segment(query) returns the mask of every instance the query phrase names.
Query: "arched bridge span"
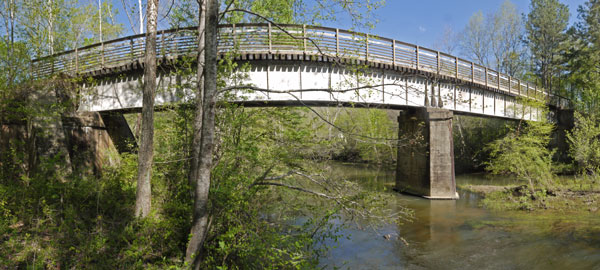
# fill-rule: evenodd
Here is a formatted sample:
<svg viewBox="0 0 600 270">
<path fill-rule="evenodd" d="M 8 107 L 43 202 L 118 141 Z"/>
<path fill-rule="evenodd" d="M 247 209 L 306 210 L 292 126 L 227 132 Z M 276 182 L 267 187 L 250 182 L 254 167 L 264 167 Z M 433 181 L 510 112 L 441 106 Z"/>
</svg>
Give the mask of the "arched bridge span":
<svg viewBox="0 0 600 270">
<path fill-rule="evenodd" d="M 400 146 L 398 150 L 397 189 L 430 198 L 453 199 L 457 197 L 454 176 L 452 125 L 453 112 L 505 118 L 538 120 L 541 116 L 538 110 L 521 104 L 521 99 L 534 99 L 559 108 L 568 106 L 568 100 L 539 88 L 535 85 L 449 54 L 392 39 L 328 27 L 300 25 L 242 24 L 240 25 L 219 25 L 218 50 L 220 57 L 228 55 L 239 63 L 250 62 L 250 68 L 234 79 L 228 79 L 228 85 L 253 85 L 255 91 L 237 89 L 231 92 L 231 101 L 254 106 L 277 106 L 358 104 L 403 109 L 399 119 L 399 133 L 421 132 L 426 144 Z M 96 112 L 137 110 L 142 106 L 141 82 L 145 41 L 145 35 L 134 35 L 88 46 L 37 59 L 31 63 L 34 76 L 41 77 L 59 73 L 95 78 L 83 81 L 79 111 Z M 194 99 L 193 75 L 184 76 L 171 72 L 173 68 L 197 56 L 198 47 L 196 27 L 159 31 L 157 38 L 157 54 L 160 69 L 156 105 L 169 105 Z M 107 117 L 103 122 L 123 123 L 122 119 Z"/>
<path fill-rule="evenodd" d="M 339 103 L 373 105 L 391 108 L 422 107 L 440 107 L 457 112 L 517 119 L 537 119 L 538 112 L 519 105 L 516 97 L 537 99 L 558 107 L 566 106 L 569 101 L 543 90 L 532 84 L 449 54 L 382 37 L 327 27 L 300 25 L 242 24 L 238 25 L 219 25 L 219 54 L 234 53 L 236 61 L 249 61 L 251 66 L 246 79 L 237 83 L 250 84 L 267 91 L 237 91 L 237 102 L 253 105 L 330 105 Z M 83 47 L 34 60 L 31 67 L 37 77 L 58 73 L 75 74 L 100 78 L 96 83 L 87 85 L 80 106 L 81 111 L 102 111 L 141 108 L 140 71 L 143 66 L 145 35 L 135 35 Z M 163 66 L 185 57 L 194 58 L 198 48 L 196 27 L 159 31 L 157 38 L 157 56 Z M 165 105 L 190 99 L 194 90 L 174 86 L 183 83 L 181 79 L 163 72 L 159 74 L 159 89 L 156 104 Z M 356 74 L 356 69 L 366 67 L 360 75 Z M 338 91 L 345 89 L 357 89 L 354 91 Z"/>
</svg>

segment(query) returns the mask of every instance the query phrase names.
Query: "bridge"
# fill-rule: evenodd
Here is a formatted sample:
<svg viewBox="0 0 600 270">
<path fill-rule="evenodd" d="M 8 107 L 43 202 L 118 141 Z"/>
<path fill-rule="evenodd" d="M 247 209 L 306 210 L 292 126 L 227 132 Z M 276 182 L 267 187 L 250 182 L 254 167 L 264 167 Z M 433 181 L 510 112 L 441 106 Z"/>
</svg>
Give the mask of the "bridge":
<svg viewBox="0 0 600 270">
<path fill-rule="evenodd" d="M 446 53 L 383 37 L 340 29 L 308 25 L 236 24 L 219 26 L 218 41 L 219 58 L 231 57 L 237 63 L 250 63 L 250 69 L 239 72 L 244 75 L 226 81 L 230 85 L 252 86 L 253 92 L 242 88 L 230 90 L 229 101 L 248 106 L 360 106 L 404 110 L 399 118 L 400 134 L 421 132 L 427 140 L 427 145 L 399 146 L 397 184 L 399 190 L 431 198 L 456 199 L 455 191 L 452 130 L 453 113 L 510 119 L 538 120 L 542 117 L 538 109 L 525 105 L 524 100 L 536 100 L 557 108 L 568 107 L 568 100 L 525 81 Z M 134 35 L 83 47 L 34 60 L 31 67 L 34 76 L 39 78 L 60 73 L 72 76 L 92 78 L 81 83 L 78 111 L 102 113 L 107 129 L 121 129 L 108 126 L 127 124 L 118 113 L 140 110 L 142 104 L 141 83 L 145 50 L 145 35 Z M 156 99 L 157 106 L 173 105 L 193 100 L 194 88 L 179 87 L 194 83 L 193 75 L 185 76 L 173 71 L 196 59 L 198 51 L 197 28 L 182 28 L 161 31 L 157 33 L 158 89 Z"/>
</svg>

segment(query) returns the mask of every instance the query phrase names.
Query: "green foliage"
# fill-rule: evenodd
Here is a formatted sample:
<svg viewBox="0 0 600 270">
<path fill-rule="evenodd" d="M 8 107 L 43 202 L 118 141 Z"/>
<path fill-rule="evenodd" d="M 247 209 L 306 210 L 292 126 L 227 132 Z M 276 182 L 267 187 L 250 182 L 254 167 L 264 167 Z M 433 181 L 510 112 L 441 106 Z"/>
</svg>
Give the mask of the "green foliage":
<svg viewBox="0 0 600 270">
<path fill-rule="evenodd" d="M 567 134 L 568 141 L 570 146 L 569 150 L 569 154 L 577 164 L 580 173 L 596 173 L 600 172 L 600 123 L 597 115 L 589 115 L 585 116 L 578 112 L 575 112 L 575 126 L 572 131 Z"/>
<path fill-rule="evenodd" d="M 484 162 L 490 159 L 490 149 L 484 146 L 506 135 L 510 127 L 514 127 L 514 123 L 499 119 L 467 116 L 455 116 L 453 120 L 453 133 L 455 161 L 455 169 L 457 173 L 463 172 L 480 171 L 485 166 Z"/>
<path fill-rule="evenodd" d="M 308 145 L 302 153 L 306 157 L 316 159 L 330 159 L 354 162 L 364 162 L 382 164 L 392 164 L 396 159 L 397 129 L 396 112 L 377 109 L 359 108 L 348 108 L 339 107 L 335 108 L 314 108 L 314 112 L 307 112 L 303 121 L 312 129 L 313 143 Z"/>
<path fill-rule="evenodd" d="M 490 152 L 490 161 L 486 163 L 486 169 L 492 173 L 497 174 L 513 174 L 520 179 L 528 182 L 530 190 L 534 190 L 535 186 L 546 188 L 553 183 L 552 161 L 553 151 L 548 149 L 548 144 L 550 140 L 550 136 L 553 129 L 553 125 L 545 121 L 521 121 L 516 128 L 511 128 L 508 134 L 504 137 L 493 142 L 488 145 Z M 545 119 L 543 115 L 541 119 Z"/>
<path fill-rule="evenodd" d="M 569 96 L 573 101 L 575 109 L 575 125 L 573 130 L 567 135 L 570 146 L 570 155 L 576 163 L 579 173 L 588 174 L 596 179 L 600 164 L 600 145 L 599 141 L 600 129 L 597 124 L 600 114 L 600 79 L 598 63 L 600 59 L 600 23 L 597 19 L 600 15 L 600 2 L 591 0 L 581 5 L 578 10 L 580 19 L 570 31 L 570 45 L 568 66 L 570 70 L 569 78 L 570 88 Z"/>
<path fill-rule="evenodd" d="M 188 103 L 156 114 L 155 157 L 153 166 L 152 193 L 154 211 L 146 219 L 136 219 L 132 216 L 135 193 L 136 157 L 132 154 L 122 154 L 118 165 L 104 168 L 98 175 L 70 173 L 62 169 L 69 166 L 58 155 L 36 161 L 35 170 L 22 167 L 34 154 L 24 146 L 33 144 L 21 137 L 2 145 L 0 193 L 0 268 L 95 269 L 171 269 L 186 268 L 182 263 L 191 223 L 191 196 L 187 178 L 193 114 Z M 218 109 L 216 159 L 210 193 L 211 224 L 203 252 L 203 266 L 208 269 L 300 269 L 315 268 L 319 258 L 328 248 L 324 243 L 339 238 L 340 220 L 347 218 L 375 218 L 386 221 L 398 215 L 376 215 L 387 201 L 382 195 L 364 192 L 358 184 L 346 180 L 334 181 L 319 176 L 319 172 L 303 159 L 305 148 L 314 145 L 312 130 L 304 119 L 308 110 L 295 108 L 251 109 L 225 103 Z M 93 5 L 77 5 L 78 1 L 61 0 L 57 1 L 28 1 L 19 6 L 20 16 L 23 20 L 15 44 L 4 38 L 0 53 L 5 56 L 15 55 L 20 57 L 2 64 L 12 68 L 13 74 L 2 73 L 3 82 L 10 86 L 26 79 L 19 71 L 27 67 L 14 67 L 28 62 L 29 57 L 36 57 L 98 41 L 101 35 L 104 40 L 119 34 L 121 26 L 113 23 L 111 16 L 117 14 L 109 3 L 103 2 L 101 15 Z M 27 93 L 12 92 L 3 85 L 2 113 L 9 106 L 18 123 L 28 127 L 32 118 L 40 116 L 50 116 L 59 119 L 65 111 L 73 110 L 72 99 L 51 108 L 27 104 Z M 250 9 L 280 22 L 298 22 L 295 6 L 302 1 L 252 1 Z M 354 133 L 364 133 L 368 136 L 395 137 L 392 120 L 381 110 L 355 116 L 366 124 Z M 227 56 L 220 63 L 220 87 L 239 82 L 248 68 L 247 64 L 240 65 Z M 323 1 L 331 15 L 335 4 L 351 12 L 352 20 L 361 19 L 376 6 L 375 2 Z M 174 73 L 188 83 L 172 90 L 179 94 L 195 86 L 191 60 L 184 58 Z M 184 25 L 194 20 L 194 10 L 182 3 L 174 11 L 174 25 Z M 351 143 L 366 154 L 366 159 L 377 159 L 379 154 L 367 153 L 372 149 L 378 153 L 385 152 L 390 146 L 366 143 L 357 140 Z M 339 123 L 351 131 L 350 116 L 343 116 Z M 231 93 L 222 93 L 224 102 L 232 97 Z M 99 28 L 98 21 L 103 21 L 102 34 Z M 393 156 L 395 150 L 384 154 Z"/>
<path fill-rule="evenodd" d="M 352 161 L 364 161 L 372 163 L 393 163 L 396 159 L 396 145 L 394 142 L 397 137 L 397 125 L 393 116 L 389 115 L 388 111 L 376 109 L 346 109 L 335 119 L 334 124 L 346 132 L 337 132 L 333 135 L 335 142 L 332 147 L 342 150 L 336 154 L 340 158 Z"/>
<path fill-rule="evenodd" d="M 557 83 L 565 59 L 562 53 L 565 49 L 566 33 L 569 17 L 569 11 L 567 5 L 561 3 L 557 0 L 532 0 L 530 6 L 530 11 L 527 17 L 525 26 L 527 34 L 527 42 L 532 55 L 536 74 L 540 77 L 543 88 L 551 90 L 560 93 L 559 88 L 554 86 L 559 84 Z"/>
<path fill-rule="evenodd" d="M 600 60 L 600 24 L 597 17 L 600 16 L 599 1 L 588 1 L 578 9 L 580 21 L 569 31 L 570 35 L 568 57 L 569 79 L 570 89 L 568 97 L 574 101 L 577 108 L 582 114 L 600 114 L 600 93 L 596 90 L 600 88 L 600 77 L 599 68 L 597 64 Z"/>
</svg>

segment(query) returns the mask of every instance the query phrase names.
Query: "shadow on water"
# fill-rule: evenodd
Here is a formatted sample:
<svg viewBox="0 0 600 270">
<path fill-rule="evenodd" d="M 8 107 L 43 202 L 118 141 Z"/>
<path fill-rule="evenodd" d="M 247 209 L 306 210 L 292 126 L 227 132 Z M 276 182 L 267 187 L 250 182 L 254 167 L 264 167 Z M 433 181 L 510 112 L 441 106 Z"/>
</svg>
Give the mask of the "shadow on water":
<svg viewBox="0 0 600 270">
<path fill-rule="evenodd" d="M 370 229 L 361 229 L 357 226 L 346 229 L 344 233 L 352 235 L 347 239 L 339 239 L 338 248 L 332 250 L 322 261 L 322 265 L 328 268 L 339 267 L 343 269 L 596 269 L 600 270 L 600 217 L 596 215 L 573 217 L 555 214 L 551 216 L 527 213 L 510 213 L 492 212 L 479 207 L 480 196 L 469 192 L 461 191 L 459 200 L 432 201 L 412 196 L 397 194 L 395 203 L 403 205 L 414 210 L 415 220 L 398 226 L 387 225 L 377 231 Z M 366 188 L 383 192 L 393 192 L 394 174 L 392 170 L 362 165 L 331 163 L 328 169 L 333 175 L 359 182 Z M 485 184 L 506 185 L 514 183 L 512 179 L 500 178 L 489 178 L 482 174 L 457 176 L 457 184 Z M 388 241 L 383 235 L 394 235 Z"/>
</svg>

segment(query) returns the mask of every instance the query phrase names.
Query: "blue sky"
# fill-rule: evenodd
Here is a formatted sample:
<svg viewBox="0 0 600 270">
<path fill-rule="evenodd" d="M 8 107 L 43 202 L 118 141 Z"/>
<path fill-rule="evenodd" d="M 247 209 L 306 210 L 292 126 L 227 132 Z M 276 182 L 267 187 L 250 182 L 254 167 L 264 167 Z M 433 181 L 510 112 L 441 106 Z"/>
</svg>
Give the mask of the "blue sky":
<svg viewBox="0 0 600 270">
<path fill-rule="evenodd" d="M 480 10 L 486 15 L 497 10 L 505 0 L 387 0 L 385 6 L 375 11 L 375 18 L 380 21 L 370 33 L 381 36 L 416 44 L 425 47 L 434 48 L 434 43 L 442 37 L 445 28 L 449 27 L 455 32 L 460 32 L 467 23 L 471 15 Z M 113 2 L 115 8 L 119 9 L 118 20 L 124 24 L 126 34 L 131 34 L 130 26 L 122 6 L 123 1 L 111 0 L 102 0 Z M 570 19 L 571 24 L 577 20 L 577 8 L 587 0 L 558 0 L 568 5 L 571 14 Z M 323 23 L 327 26 L 345 29 L 351 28 L 351 23 L 341 15 L 338 21 Z M 516 6 L 520 13 L 528 14 L 530 0 L 510 0 Z M 159 25 L 159 29 L 163 29 L 169 26 L 164 22 Z M 170 1 L 161 1 L 161 7 L 165 7 Z M 138 0 L 125 0 L 125 2 L 133 4 Z M 134 17 L 136 20 L 137 12 Z"/>
<path fill-rule="evenodd" d="M 432 48 L 434 44 L 442 35 L 446 26 L 450 27 L 456 32 L 461 31 L 467 23 L 471 15 L 480 10 L 485 14 L 491 13 L 498 9 L 505 0 L 387 0 L 385 7 L 376 11 L 376 18 L 380 21 L 371 32 L 371 33 L 381 36 L 416 44 L 422 46 Z M 562 0 L 561 2 L 567 4 L 571 14 L 570 19 L 571 25 L 577 18 L 577 7 L 585 2 L 585 0 Z M 520 13 L 528 13 L 530 0 L 511 0 L 512 3 L 516 5 Z M 329 26 L 335 27 L 344 28 L 349 28 L 349 22 L 342 19 L 333 23 Z"/>
</svg>

